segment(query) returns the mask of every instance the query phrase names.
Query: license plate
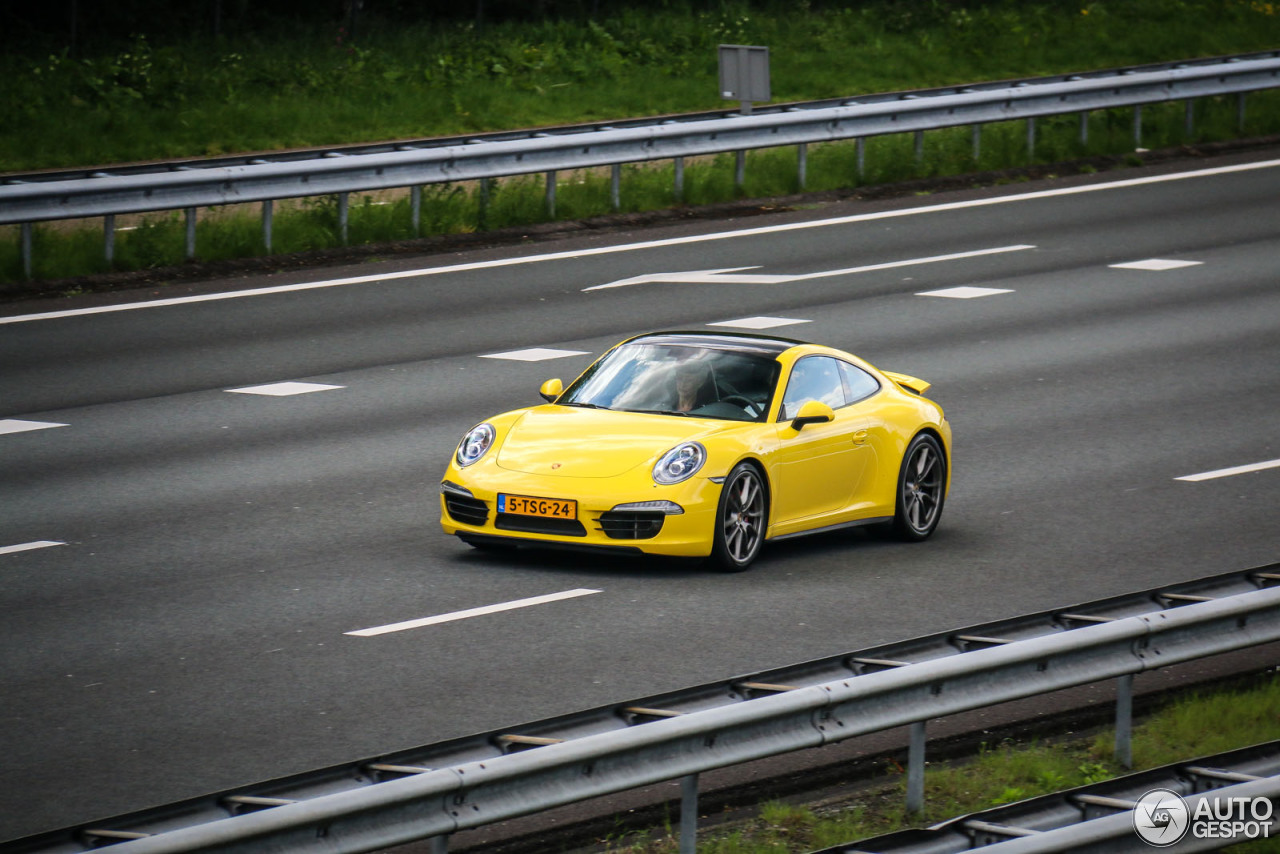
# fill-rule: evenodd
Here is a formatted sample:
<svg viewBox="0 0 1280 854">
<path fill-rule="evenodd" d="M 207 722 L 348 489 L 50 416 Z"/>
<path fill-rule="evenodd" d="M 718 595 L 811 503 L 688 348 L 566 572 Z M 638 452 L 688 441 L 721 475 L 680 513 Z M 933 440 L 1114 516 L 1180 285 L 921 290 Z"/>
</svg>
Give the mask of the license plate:
<svg viewBox="0 0 1280 854">
<path fill-rule="evenodd" d="M 573 500 L 552 499 L 526 496 L 498 494 L 498 512 L 531 516 L 576 520 L 577 503 Z"/>
</svg>

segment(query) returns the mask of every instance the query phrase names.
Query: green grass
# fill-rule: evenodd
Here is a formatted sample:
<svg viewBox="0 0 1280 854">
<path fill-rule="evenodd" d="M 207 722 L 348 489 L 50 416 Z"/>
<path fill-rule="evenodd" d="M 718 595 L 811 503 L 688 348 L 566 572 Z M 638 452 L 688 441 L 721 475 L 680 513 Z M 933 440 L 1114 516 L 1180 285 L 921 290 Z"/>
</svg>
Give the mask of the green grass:
<svg viewBox="0 0 1280 854">
<path fill-rule="evenodd" d="M 1262 0 L 1121 0 L 1039 5 L 991 0 L 966 4 L 911 0 L 873 2 L 855 7 L 762 0 L 705 11 L 671 3 L 661 15 L 622 10 L 596 21 L 549 20 L 476 29 L 468 24 L 383 26 L 371 15 L 357 44 L 343 41 L 336 27 L 156 45 L 144 36 L 82 58 L 17 47 L 0 55 L 0 172 L 452 134 L 723 108 L 715 88 L 717 43 L 769 44 L 774 102 L 780 102 L 1048 74 L 1271 48 L 1280 43 L 1280 8 Z M 1081 144 L 1075 115 L 1038 120 L 1034 152 L 1027 149 L 1025 122 L 985 126 L 977 160 L 968 128 L 929 133 L 919 161 L 911 134 L 867 139 L 861 171 L 852 142 L 810 146 L 805 185 L 800 187 L 795 148 L 750 152 L 744 187 L 735 186 L 732 155 L 689 162 L 681 197 L 676 197 L 670 162 L 624 167 L 620 209 L 625 212 L 835 189 L 1105 155 L 1130 155 L 1135 147 L 1130 109 L 1091 113 L 1087 144 Z M 353 197 L 348 242 L 358 245 L 548 221 L 542 176 L 494 181 L 484 199 L 477 184 L 433 186 L 424 190 L 421 228 L 413 230 L 405 197 L 385 205 Z M 1144 107 L 1141 146 L 1148 149 L 1280 132 L 1280 100 L 1274 92 L 1249 96 L 1245 125 L 1238 128 L 1234 97 L 1197 100 L 1194 132 L 1186 137 L 1182 103 Z M 33 230 L 34 279 L 59 279 L 104 272 L 101 226 L 58 223 Z M 184 227 L 171 215 L 154 215 L 117 238 L 115 271 L 164 267 L 182 262 Z M 278 205 L 271 248 L 278 254 L 339 244 L 335 200 Z M 195 254 L 201 261 L 266 254 L 257 213 L 202 212 Z M 567 220 L 611 213 L 608 170 L 559 175 L 554 219 Z M 0 283 L 23 279 L 18 228 L 0 228 Z"/>
<path fill-rule="evenodd" d="M 345 42 L 336 26 L 218 40 L 201 37 L 183 43 L 155 44 L 143 36 L 94 55 L 75 58 L 8 44 L 0 62 L 6 85 L 0 96 L 0 172 L 480 131 L 718 108 L 715 45 L 726 42 L 769 45 L 774 100 L 779 102 L 1066 72 L 1273 48 L 1280 42 L 1280 16 L 1275 5 L 1257 0 L 1100 0 L 1096 2 L 1027 4 L 991 0 L 963 5 L 917 0 L 866 3 L 854 8 L 775 1 L 726 3 L 713 13 L 670 4 L 662 14 L 622 9 L 598 21 L 562 20 L 501 24 L 479 31 L 472 25 L 425 23 L 391 26 L 370 17 L 358 43 Z"/>
<path fill-rule="evenodd" d="M 1101 781 L 1129 773 L 1115 762 L 1111 730 L 1090 737 L 1061 741 L 987 745 L 971 760 L 930 767 L 926 776 L 926 806 L 922 816 L 906 816 L 904 783 L 862 788 L 844 798 L 829 799 L 818 804 L 772 802 L 761 805 L 752 817 L 701 833 L 698 849 L 701 854 L 779 854 L 812 851 L 912 827 L 922 827 L 994 806 Z M 1184 696 L 1136 724 L 1132 749 L 1136 771 L 1158 767 L 1280 738 L 1280 679 L 1273 675 L 1253 688 Z M 673 828 L 668 826 L 607 841 L 607 850 L 619 854 L 671 854 L 679 849 Z M 1240 851 L 1277 851 L 1280 843 L 1269 840 L 1233 848 Z"/>
</svg>

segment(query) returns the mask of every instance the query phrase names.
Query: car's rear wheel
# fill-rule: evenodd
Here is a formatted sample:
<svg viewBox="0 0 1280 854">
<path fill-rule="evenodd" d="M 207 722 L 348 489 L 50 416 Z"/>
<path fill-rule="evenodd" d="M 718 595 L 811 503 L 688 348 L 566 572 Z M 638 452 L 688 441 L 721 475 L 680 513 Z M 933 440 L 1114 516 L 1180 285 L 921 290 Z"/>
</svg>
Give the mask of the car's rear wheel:
<svg viewBox="0 0 1280 854">
<path fill-rule="evenodd" d="M 764 541 L 768 515 L 768 494 L 767 487 L 759 470 L 749 463 L 741 463 L 731 471 L 724 484 L 719 501 L 711 560 L 721 571 L 738 572 L 746 569 L 757 556 Z"/>
<path fill-rule="evenodd" d="M 893 529 L 898 538 L 910 541 L 920 541 L 928 538 L 936 528 L 942 512 L 946 489 L 947 462 L 939 442 L 932 434 L 920 433 L 913 439 L 904 455 L 898 480 L 896 506 Z"/>
</svg>

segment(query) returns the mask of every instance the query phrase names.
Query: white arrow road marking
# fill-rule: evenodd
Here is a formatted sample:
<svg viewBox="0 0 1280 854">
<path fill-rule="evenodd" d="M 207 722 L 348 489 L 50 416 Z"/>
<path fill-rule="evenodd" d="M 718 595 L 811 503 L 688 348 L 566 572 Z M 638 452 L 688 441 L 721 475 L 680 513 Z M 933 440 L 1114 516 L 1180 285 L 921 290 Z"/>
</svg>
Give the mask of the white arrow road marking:
<svg viewBox="0 0 1280 854">
<path fill-rule="evenodd" d="M 758 269 L 758 267 L 745 267 L 679 272 L 647 274 L 613 282 L 584 288 L 584 292 L 657 282 L 670 282 L 700 284 L 780 284 L 949 261 L 1021 251 L 1036 248 L 1032 245 L 1015 245 L 889 262 L 835 270 L 793 275 L 748 274 L 739 271 Z"/>
<path fill-rule="evenodd" d="M 575 589 L 566 591 L 455 612 L 345 633 L 350 636 L 369 637 L 500 612 L 543 604 L 603 592 L 595 589 Z"/>
<path fill-rule="evenodd" d="M 1280 459 L 1273 460 L 1184 476 L 1175 478 L 1175 480 L 1189 482 L 1196 482 L 1227 477 L 1266 470 L 1274 468 L 1280 468 Z"/>
<path fill-rule="evenodd" d="M 0 547 L 0 555 L 17 553 L 56 546 L 65 545 L 65 543 L 56 541 L 37 541 L 26 543 Z"/>
<path fill-rule="evenodd" d="M 68 426 L 67 424 L 47 422 L 40 422 L 15 419 L 0 420 L 0 434 L 4 434 L 24 432 L 45 429 Z"/>
</svg>

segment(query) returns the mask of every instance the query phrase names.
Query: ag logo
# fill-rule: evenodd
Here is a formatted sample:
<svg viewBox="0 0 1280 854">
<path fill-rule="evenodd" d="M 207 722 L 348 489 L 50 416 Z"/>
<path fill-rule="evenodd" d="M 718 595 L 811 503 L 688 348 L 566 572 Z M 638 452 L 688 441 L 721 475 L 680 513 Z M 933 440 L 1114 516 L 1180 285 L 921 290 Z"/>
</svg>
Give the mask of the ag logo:
<svg viewBox="0 0 1280 854">
<path fill-rule="evenodd" d="M 1134 808 L 1133 817 L 1134 829 L 1142 840 L 1154 846 L 1165 847 L 1175 844 L 1185 836 L 1189 828 L 1189 811 L 1183 799 L 1175 792 L 1163 788 L 1152 790 L 1143 795 Z"/>
</svg>

